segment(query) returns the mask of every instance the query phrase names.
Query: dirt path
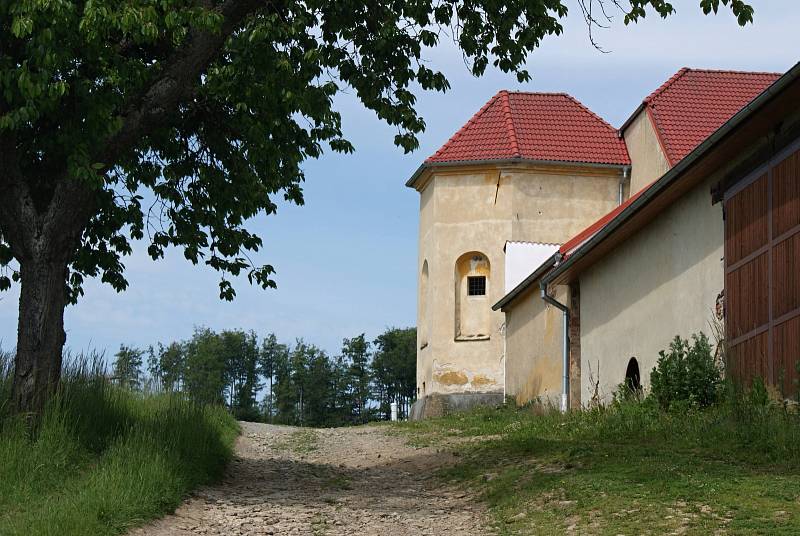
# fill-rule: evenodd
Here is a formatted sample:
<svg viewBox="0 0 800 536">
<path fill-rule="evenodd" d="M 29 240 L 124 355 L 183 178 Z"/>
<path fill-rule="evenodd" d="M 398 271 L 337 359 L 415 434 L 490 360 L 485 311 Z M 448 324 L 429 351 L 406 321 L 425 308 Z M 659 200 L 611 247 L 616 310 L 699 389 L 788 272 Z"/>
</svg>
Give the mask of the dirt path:
<svg viewBox="0 0 800 536">
<path fill-rule="evenodd" d="M 452 456 L 429 448 L 417 449 L 407 446 L 402 439 L 388 435 L 384 427 L 368 427 L 313 430 L 242 422 L 242 435 L 237 442 L 237 455 L 222 483 L 199 491 L 172 515 L 134 532 L 132 536 L 151 536 L 204 534 L 237 535 L 385 535 L 389 536 L 420 535 L 483 535 L 492 533 L 486 527 L 484 509 L 462 490 L 443 487 L 431 472 L 454 461 Z"/>
</svg>

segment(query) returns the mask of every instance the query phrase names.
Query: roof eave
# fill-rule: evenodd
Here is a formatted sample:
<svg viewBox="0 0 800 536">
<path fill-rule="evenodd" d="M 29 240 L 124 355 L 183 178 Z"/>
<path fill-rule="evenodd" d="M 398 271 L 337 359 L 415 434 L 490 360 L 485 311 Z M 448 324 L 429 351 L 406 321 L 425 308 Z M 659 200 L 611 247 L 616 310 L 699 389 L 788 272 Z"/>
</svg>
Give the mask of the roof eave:
<svg viewBox="0 0 800 536">
<path fill-rule="evenodd" d="M 438 162 L 425 162 L 419 166 L 405 184 L 406 187 L 416 188 L 418 179 L 423 175 L 425 171 L 440 168 L 445 168 L 467 166 L 495 165 L 515 165 L 519 164 L 538 165 L 558 165 L 578 167 L 590 167 L 610 169 L 618 169 L 622 170 L 630 167 L 631 163 L 609 163 L 574 161 L 546 160 L 519 158 L 500 159 L 465 160 Z"/>
<path fill-rule="evenodd" d="M 570 256 L 542 278 L 542 285 L 548 285 L 557 279 L 595 247 L 613 233 L 666 188 L 682 176 L 684 172 L 704 156 L 720 141 L 788 85 L 800 78 L 800 61 L 788 71 L 738 112 L 659 179 L 629 206 L 616 217 L 583 244 Z"/>
<path fill-rule="evenodd" d="M 405 186 L 411 188 L 416 188 L 416 182 L 428 167 L 425 162 L 417 168 L 410 178 L 406 181 Z"/>
</svg>

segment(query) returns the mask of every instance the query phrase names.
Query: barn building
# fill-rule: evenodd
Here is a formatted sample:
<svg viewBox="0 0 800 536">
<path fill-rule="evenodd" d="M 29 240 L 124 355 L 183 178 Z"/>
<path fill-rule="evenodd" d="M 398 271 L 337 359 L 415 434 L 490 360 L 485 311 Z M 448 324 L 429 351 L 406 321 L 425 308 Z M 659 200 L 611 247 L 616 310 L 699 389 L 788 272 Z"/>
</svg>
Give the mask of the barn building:
<svg viewBox="0 0 800 536">
<path fill-rule="evenodd" d="M 406 184 L 420 192 L 417 418 L 512 396 L 519 405 L 536 400 L 573 408 L 607 400 L 621 382 L 633 379 L 646 386 L 659 352 L 675 336 L 709 331 L 725 295 L 727 345 L 732 365 L 745 380 L 758 375 L 783 391 L 790 390 L 796 375 L 791 356 L 800 357 L 800 170 L 796 144 L 800 90 L 797 67 L 784 74 L 682 69 L 646 98 L 619 130 L 612 127 L 569 95 L 499 92 L 437 152 L 425 161 Z"/>
</svg>

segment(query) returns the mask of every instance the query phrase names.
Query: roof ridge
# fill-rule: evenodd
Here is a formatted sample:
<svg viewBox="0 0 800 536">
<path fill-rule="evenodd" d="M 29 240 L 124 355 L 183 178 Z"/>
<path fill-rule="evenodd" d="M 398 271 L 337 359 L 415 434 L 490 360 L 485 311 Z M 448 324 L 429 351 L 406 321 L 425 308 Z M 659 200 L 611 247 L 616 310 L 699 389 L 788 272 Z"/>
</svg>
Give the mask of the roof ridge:
<svg viewBox="0 0 800 536">
<path fill-rule="evenodd" d="M 447 142 L 443 145 L 432 155 L 425 160 L 426 162 L 433 159 L 443 152 L 448 148 L 482 116 L 497 100 L 504 91 L 500 91 L 492 97 L 457 131 L 449 138 Z"/>
<path fill-rule="evenodd" d="M 691 70 L 687 67 L 683 67 L 674 74 L 660 86 L 643 99 L 643 103 L 648 104 L 657 97 L 662 94 L 665 90 Z"/>
<path fill-rule="evenodd" d="M 753 71 L 726 69 L 697 68 L 683 66 L 676 73 L 650 94 L 642 100 L 644 104 L 649 104 L 687 73 L 706 73 L 729 74 L 743 75 L 764 76 L 781 76 L 782 73 L 765 71 Z"/>
<path fill-rule="evenodd" d="M 726 69 L 700 68 L 684 67 L 687 71 L 696 72 L 723 73 L 739 74 L 750 75 L 776 75 L 780 76 L 784 73 L 777 72 L 765 71 L 750 71 L 746 70 Z"/>
<path fill-rule="evenodd" d="M 511 148 L 512 154 L 514 158 L 521 158 L 521 153 L 519 149 L 518 141 L 511 108 L 511 103 L 509 97 L 509 93 L 506 89 L 501 91 L 503 106 L 502 104 L 502 109 Z"/>
<path fill-rule="evenodd" d="M 557 92 L 537 91 L 515 90 L 503 90 L 510 94 L 534 95 L 551 96 L 564 96 L 564 95 L 568 96 L 569 94 L 565 92 Z"/>
</svg>

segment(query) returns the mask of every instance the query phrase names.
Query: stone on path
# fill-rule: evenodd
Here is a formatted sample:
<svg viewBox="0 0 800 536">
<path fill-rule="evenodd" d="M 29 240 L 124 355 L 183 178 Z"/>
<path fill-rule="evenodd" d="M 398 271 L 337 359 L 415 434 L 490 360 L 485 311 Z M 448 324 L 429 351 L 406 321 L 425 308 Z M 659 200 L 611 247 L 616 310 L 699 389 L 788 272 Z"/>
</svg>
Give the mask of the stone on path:
<svg viewBox="0 0 800 536">
<path fill-rule="evenodd" d="M 384 426 L 329 429 L 308 429 L 242 422 L 242 435 L 237 441 L 235 458 L 222 482 L 200 490 L 172 515 L 135 530 L 129 536 L 204 535 L 252 535 L 409 536 L 413 535 L 460 536 L 491 534 L 484 509 L 468 491 L 446 487 L 430 475 L 439 468 L 455 462 L 453 455 L 430 448 L 408 447 L 401 438 L 388 435 Z"/>
</svg>

